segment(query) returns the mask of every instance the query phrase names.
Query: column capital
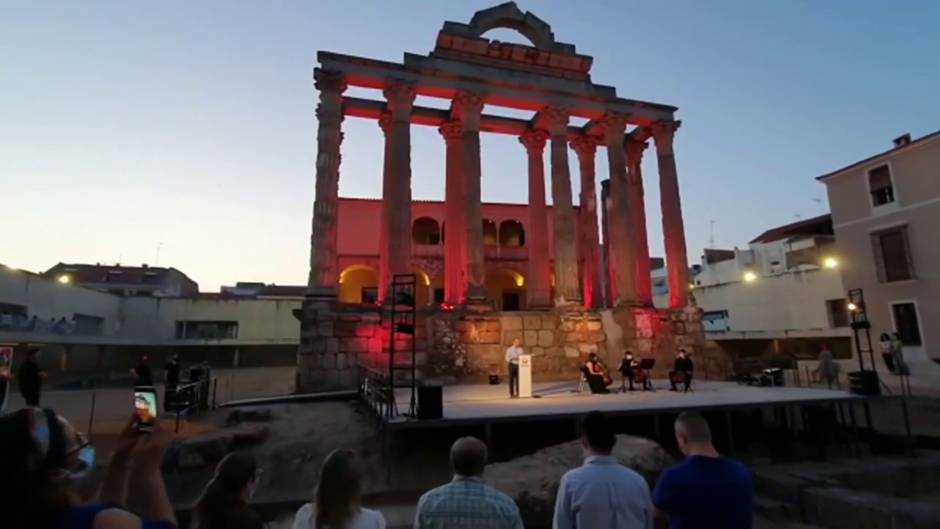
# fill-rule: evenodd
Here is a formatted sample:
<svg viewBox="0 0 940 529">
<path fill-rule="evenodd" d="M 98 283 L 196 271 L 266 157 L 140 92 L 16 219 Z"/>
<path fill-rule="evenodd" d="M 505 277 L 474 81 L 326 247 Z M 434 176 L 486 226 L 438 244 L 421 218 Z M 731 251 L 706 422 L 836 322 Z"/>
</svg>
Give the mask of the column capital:
<svg viewBox="0 0 940 529">
<path fill-rule="evenodd" d="M 447 143 L 457 140 L 462 140 L 463 130 L 462 121 L 453 118 L 452 120 L 444 122 L 439 126 L 438 131 Z"/>
<path fill-rule="evenodd" d="M 541 113 L 544 118 L 549 130 L 552 135 L 567 134 L 567 128 L 569 124 L 570 113 L 568 109 L 564 107 L 555 105 L 551 105 L 543 108 Z"/>
<path fill-rule="evenodd" d="M 681 121 L 676 120 L 674 121 L 662 121 L 654 123 L 650 127 L 651 133 L 656 145 L 657 151 L 666 154 L 671 154 L 674 137 L 675 133 L 681 125 Z"/>
<path fill-rule="evenodd" d="M 414 100 L 416 96 L 416 92 L 414 84 L 394 79 L 389 79 L 386 83 L 383 94 L 386 99 L 388 109 L 392 114 L 393 120 L 398 121 L 406 120 L 410 122 L 410 116 Z"/>
<path fill-rule="evenodd" d="M 595 156 L 597 147 L 599 144 L 597 137 L 581 134 L 570 141 L 571 148 L 578 154 L 579 159 L 592 158 Z"/>
<path fill-rule="evenodd" d="M 519 141 L 526 149 L 528 153 L 541 155 L 544 151 L 544 148 L 549 137 L 548 132 L 543 129 L 534 128 L 536 129 L 529 129 L 519 136 Z"/>
<path fill-rule="evenodd" d="M 341 95 L 348 87 L 345 77 L 342 73 L 334 71 L 320 69 L 318 68 L 314 70 L 314 86 L 322 93 L 328 93 L 337 95 Z"/>
<path fill-rule="evenodd" d="M 392 112 L 384 112 L 380 114 L 377 122 L 381 130 L 387 135 L 391 131 L 392 116 Z"/>
<path fill-rule="evenodd" d="M 615 145 L 619 145 L 625 132 L 627 121 L 627 116 L 623 114 L 613 113 L 606 113 L 595 122 L 604 129 L 604 136 L 608 146 Z"/>
<path fill-rule="evenodd" d="M 453 100 L 453 108 L 464 125 L 464 130 L 479 130 L 480 115 L 484 106 L 484 99 L 482 95 L 470 92 L 458 92 Z"/>
<path fill-rule="evenodd" d="M 624 141 L 624 151 L 626 155 L 628 164 L 640 163 L 642 159 L 643 153 L 648 147 L 648 142 L 644 141 L 641 141 L 628 137 Z"/>
</svg>

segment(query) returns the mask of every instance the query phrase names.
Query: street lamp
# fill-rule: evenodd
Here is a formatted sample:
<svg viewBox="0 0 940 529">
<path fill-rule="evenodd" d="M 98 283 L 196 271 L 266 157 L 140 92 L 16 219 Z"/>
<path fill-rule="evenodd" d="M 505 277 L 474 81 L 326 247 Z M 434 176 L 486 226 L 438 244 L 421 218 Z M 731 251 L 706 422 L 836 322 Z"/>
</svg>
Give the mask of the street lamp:
<svg viewBox="0 0 940 529">
<path fill-rule="evenodd" d="M 839 265 L 839 261 L 835 257 L 826 257 L 823 261 L 823 267 L 829 269 L 836 269 Z"/>
<path fill-rule="evenodd" d="M 743 280 L 748 283 L 754 282 L 757 278 L 757 274 L 755 272 L 751 271 L 746 271 L 743 275 Z"/>
<path fill-rule="evenodd" d="M 71 281 L 71 277 L 68 275 L 65 274 L 58 276 L 57 281 L 61 284 L 66 285 L 64 284 L 69 284 Z"/>
</svg>

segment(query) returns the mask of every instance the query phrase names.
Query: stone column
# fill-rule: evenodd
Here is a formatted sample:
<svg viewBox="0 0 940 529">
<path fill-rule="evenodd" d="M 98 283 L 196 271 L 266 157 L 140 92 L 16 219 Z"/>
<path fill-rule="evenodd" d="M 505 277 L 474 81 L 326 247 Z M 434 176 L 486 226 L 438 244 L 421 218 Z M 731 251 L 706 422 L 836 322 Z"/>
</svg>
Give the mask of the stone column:
<svg viewBox="0 0 940 529">
<path fill-rule="evenodd" d="M 527 285 L 526 289 L 527 306 L 531 308 L 552 306 L 548 244 L 547 213 L 543 156 L 544 150 L 549 134 L 543 129 L 529 129 L 519 137 L 519 142 L 526 147 L 528 162 L 528 195 L 529 203 L 526 242 L 528 257 Z"/>
<path fill-rule="evenodd" d="M 551 168 L 552 178 L 555 299 L 556 307 L 574 303 L 580 304 L 582 299 L 579 287 L 576 239 L 577 229 L 574 216 L 568 160 L 567 132 L 569 117 L 568 110 L 561 107 L 548 107 L 543 110 L 551 137 Z"/>
<path fill-rule="evenodd" d="M 382 187 L 382 200 L 380 217 L 378 287 L 379 299 L 383 300 L 390 285 L 391 275 L 389 248 L 389 229 L 390 221 L 388 204 L 392 199 L 393 187 L 392 168 L 390 164 L 392 146 L 391 141 L 392 133 L 391 128 L 392 118 L 390 112 L 385 112 L 378 118 L 378 123 L 383 133 L 384 141 L 384 153 Z"/>
<path fill-rule="evenodd" d="M 453 102 L 454 109 L 459 116 L 463 129 L 463 169 L 462 173 L 464 186 L 466 247 L 464 267 L 467 285 L 466 301 L 473 303 L 482 303 L 486 300 L 485 281 L 485 269 L 481 204 L 481 172 L 479 131 L 480 117 L 484 103 L 481 95 L 470 93 L 458 93 Z"/>
<path fill-rule="evenodd" d="M 600 272 L 600 256 L 598 227 L 596 177 L 595 170 L 595 156 L 598 142 L 594 137 L 583 135 L 570 142 L 578 156 L 580 169 L 581 186 L 579 216 L 580 234 L 579 257 L 583 296 L 585 308 L 599 308 L 602 303 Z"/>
<path fill-rule="evenodd" d="M 314 75 L 316 87 L 319 91 L 319 103 L 316 111 L 318 122 L 315 198 L 312 224 L 310 266 L 308 278 L 308 296 L 314 297 L 335 298 L 337 287 L 337 258 L 336 254 L 339 168 L 340 164 L 341 123 L 343 119 L 342 102 L 342 95 L 347 86 L 344 77 L 339 73 L 316 69 Z"/>
<path fill-rule="evenodd" d="M 598 122 L 604 127 L 605 141 L 607 146 L 610 178 L 611 208 L 609 219 L 610 238 L 612 242 L 610 252 L 611 259 L 610 266 L 614 273 L 614 293 L 613 306 L 625 304 L 632 305 L 637 304 L 636 287 L 636 260 L 634 234 L 635 230 L 631 208 L 623 148 L 623 139 L 626 123 L 625 116 L 614 114 L 607 114 Z"/>
<path fill-rule="evenodd" d="M 655 142 L 660 178 L 660 192 L 665 253 L 667 267 L 669 294 L 669 305 L 673 308 L 687 306 L 689 287 L 688 263 L 681 204 L 673 146 L 674 134 L 680 125 L 679 121 L 655 123 L 651 130 Z"/>
<path fill-rule="evenodd" d="M 648 144 L 644 141 L 639 141 L 628 138 L 624 144 L 627 165 L 630 212 L 633 221 L 635 248 L 636 270 L 636 277 L 635 281 L 637 298 L 640 304 L 647 306 L 653 306 L 650 261 L 643 184 L 641 168 L 642 155 Z"/>
<path fill-rule="evenodd" d="M 444 287 L 445 291 L 444 302 L 451 304 L 463 303 L 467 288 L 465 270 L 466 229 L 464 225 L 464 211 L 465 207 L 464 184 L 462 176 L 463 164 L 463 129 L 459 120 L 451 120 L 440 125 L 439 131 L 445 140 L 446 148 L 445 218 L 444 227 Z"/>
<path fill-rule="evenodd" d="M 413 85 L 391 80 L 385 88 L 384 93 L 391 116 L 391 133 L 386 145 L 389 150 L 387 162 L 391 172 L 390 193 L 384 201 L 387 208 L 388 222 L 388 233 L 382 253 L 388 254 L 388 267 L 381 272 L 385 278 L 386 290 L 380 294 L 389 297 L 392 274 L 411 274 L 411 193 L 410 136 L 411 112 L 416 93 Z"/>
<path fill-rule="evenodd" d="M 610 197 L 610 179 L 605 179 L 601 181 L 601 227 L 604 243 L 601 257 L 602 261 L 602 271 L 605 285 L 604 292 L 604 307 L 612 307 L 615 296 L 615 280 L 614 273 L 611 262 L 612 248 L 612 242 L 609 228 L 612 205 L 612 201 Z"/>
</svg>

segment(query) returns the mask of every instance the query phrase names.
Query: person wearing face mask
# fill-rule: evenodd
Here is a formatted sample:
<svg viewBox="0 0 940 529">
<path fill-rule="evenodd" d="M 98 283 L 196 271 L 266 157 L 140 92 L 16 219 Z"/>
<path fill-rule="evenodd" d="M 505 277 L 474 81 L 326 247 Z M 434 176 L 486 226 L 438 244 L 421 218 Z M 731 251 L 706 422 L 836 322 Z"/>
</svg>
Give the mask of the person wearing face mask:
<svg viewBox="0 0 940 529">
<path fill-rule="evenodd" d="M 156 425 L 153 433 L 146 437 L 136 434 L 136 423 L 132 421 L 124 431 L 123 441 L 112 457 L 105 473 L 97 501 L 90 504 L 80 504 L 75 488 L 95 466 L 95 450 L 91 443 L 66 420 L 50 409 L 29 407 L 0 418 L 0 505 L 4 529 L 176 529 L 176 519 L 165 488 L 160 470 L 163 454 L 171 436 Z M 128 498 L 128 485 L 133 470 L 134 498 Z"/>
<path fill-rule="evenodd" d="M 713 446 L 711 432 L 707 422 L 701 414 L 694 412 L 683 412 L 676 419 L 674 429 L 679 448 L 686 457 L 685 461 L 664 471 L 660 477 L 653 493 L 653 504 L 659 517 L 668 518 L 671 529 L 751 529 L 753 521 L 753 505 L 754 487 L 750 473 L 742 463 L 722 456 Z"/>
<path fill-rule="evenodd" d="M 256 488 L 259 476 L 255 458 L 247 453 L 234 452 L 227 455 L 217 465 L 215 475 L 206 486 L 193 508 L 192 529 L 262 529 L 264 525 L 260 517 L 248 507 L 248 503 Z"/>
</svg>

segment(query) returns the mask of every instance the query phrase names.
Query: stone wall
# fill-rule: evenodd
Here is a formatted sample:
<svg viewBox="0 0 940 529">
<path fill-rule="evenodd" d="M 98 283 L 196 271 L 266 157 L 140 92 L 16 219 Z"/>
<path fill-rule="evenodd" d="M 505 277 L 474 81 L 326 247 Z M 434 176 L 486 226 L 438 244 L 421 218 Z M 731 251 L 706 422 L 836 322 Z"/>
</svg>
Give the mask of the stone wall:
<svg viewBox="0 0 940 529">
<path fill-rule="evenodd" d="M 653 377 L 665 377 L 679 348 L 684 348 L 693 355 L 699 377 L 722 378 L 730 372 L 730 357 L 718 348 L 706 346 L 701 318 L 702 311 L 693 304 L 683 309 L 670 310 L 637 308 L 577 312 L 559 311 L 494 312 L 477 314 L 454 312 L 419 312 L 415 335 L 416 363 L 420 378 L 446 382 L 482 382 L 491 374 L 507 375 L 504 351 L 518 337 L 528 353 L 533 355 L 533 380 L 576 380 L 579 367 L 591 353 L 597 353 L 610 369 L 616 370 L 624 350 L 631 349 L 638 358 L 656 358 Z M 369 307 L 318 303 L 307 300 L 297 316 L 302 320 L 297 385 L 299 391 L 321 391 L 356 388 L 358 381 L 357 366 L 388 369 L 388 330 L 383 328 L 378 310 Z M 396 351 L 410 351 L 410 337 L 398 335 Z M 396 365 L 410 365 L 410 354 L 396 355 Z"/>
<path fill-rule="evenodd" d="M 731 371 L 731 359 L 725 352 L 706 341 L 702 321 L 702 310 L 693 303 L 686 307 L 679 309 L 621 308 L 605 311 L 603 319 L 609 334 L 617 339 L 608 341 L 608 349 L 612 352 L 605 360 L 614 365 L 618 365 L 621 356 L 625 350 L 632 350 L 636 358 L 654 358 L 656 362 L 652 374 L 654 378 L 665 378 L 672 367 L 675 355 L 681 347 L 693 356 L 697 378 L 725 378 Z"/>
</svg>

